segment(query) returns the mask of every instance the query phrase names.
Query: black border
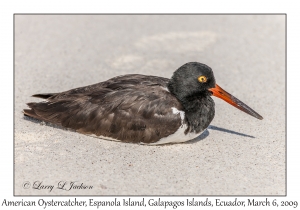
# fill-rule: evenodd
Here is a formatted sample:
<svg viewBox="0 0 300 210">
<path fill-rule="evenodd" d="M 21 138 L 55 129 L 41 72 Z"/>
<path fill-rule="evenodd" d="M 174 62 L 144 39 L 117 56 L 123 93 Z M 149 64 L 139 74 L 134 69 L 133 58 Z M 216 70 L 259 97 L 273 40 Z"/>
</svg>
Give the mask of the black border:
<svg viewBox="0 0 300 210">
<path fill-rule="evenodd" d="M 287 135 L 287 13 L 14 13 L 13 16 L 13 116 L 13 177 L 13 196 L 16 197 L 287 197 Z M 284 15 L 285 17 L 285 160 L 285 195 L 15 195 L 15 133 L 15 16 L 17 15 Z"/>
</svg>

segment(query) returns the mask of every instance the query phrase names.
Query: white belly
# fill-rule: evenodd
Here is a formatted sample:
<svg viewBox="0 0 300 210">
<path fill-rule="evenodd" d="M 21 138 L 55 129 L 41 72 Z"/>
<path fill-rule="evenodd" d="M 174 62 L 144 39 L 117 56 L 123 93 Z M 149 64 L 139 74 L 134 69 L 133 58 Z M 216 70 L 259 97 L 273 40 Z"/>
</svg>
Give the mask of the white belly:
<svg viewBox="0 0 300 210">
<path fill-rule="evenodd" d="M 187 128 L 187 126 L 184 122 L 185 115 L 184 111 L 180 111 L 177 109 L 173 107 L 172 109 L 173 113 L 174 114 L 178 115 L 179 114 L 181 118 L 182 124 L 176 132 L 166 137 L 165 137 L 154 143 L 146 144 L 149 145 L 155 145 L 173 143 L 179 143 L 188 141 L 193 139 L 197 137 L 202 134 L 205 130 L 198 133 L 191 132 L 191 133 L 186 134 L 184 133 Z"/>
<path fill-rule="evenodd" d="M 163 138 L 158 141 L 154 143 L 146 144 L 149 145 L 157 145 L 162 144 L 175 143 L 179 143 L 188 141 L 193 139 L 197 137 L 203 133 L 204 131 L 197 133 L 192 133 L 184 134 L 184 130 L 185 131 L 187 126 L 186 125 L 182 125 L 175 133 Z"/>
<path fill-rule="evenodd" d="M 154 143 L 146 143 L 140 142 L 140 144 L 147 145 L 156 145 L 172 143 L 180 143 L 188 141 L 193 139 L 197 137 L 203 133 L 204 131 L 197 133 L 189 133 L 186 135 L 185 136 L 184 132 L 186 128 L 186 125 L 182 125 L 175 133 L 163 138 L 158 141 Z M 84 134 L 95 138 L 98 138 L 106 140 L 115 141 L 120 142 L 120 140 L 111 138 L 109 137 L 101 136 L 97 136 L 93 134 Z"/>
</svg>

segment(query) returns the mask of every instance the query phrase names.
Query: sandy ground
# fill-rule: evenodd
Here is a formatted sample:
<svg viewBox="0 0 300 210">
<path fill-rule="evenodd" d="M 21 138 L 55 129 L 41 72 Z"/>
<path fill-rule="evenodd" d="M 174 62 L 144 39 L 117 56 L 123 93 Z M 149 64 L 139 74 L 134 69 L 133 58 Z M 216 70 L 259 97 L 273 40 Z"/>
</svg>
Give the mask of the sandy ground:
<svg viewBox="0 0 300 210">
<path fill-rule="evenodd" d="M 28 16 L 16 15 L 15 20 L 15 182 L 15 195 L 285 195 L 285 35 L 285 16 L 268 16 L 176 15 L 108 15 Z M 90 137 L 23 117 L 22 111 L 28 102 L 41 100 L 29 97 L 36 93 L 58 92 L 103 81 L 120 74 L 137 73 L 170 77 L 177 68 L 188 61 L 196 61 L 204 63 L 212 67 L 218 84 L 251 107 L 264 117 L 262 122 L 236 109 L 215 97 L 216 115 L 208 130 L 195 140 L 182 144 L 158 146 L 145 146 L 133 144 L 113 142 Z M 69 189 L 71 181 L 76 185 L 92 186 L 92 189 Z M 65 189 L 58 189 L 58 185 Z"/>
</svg>

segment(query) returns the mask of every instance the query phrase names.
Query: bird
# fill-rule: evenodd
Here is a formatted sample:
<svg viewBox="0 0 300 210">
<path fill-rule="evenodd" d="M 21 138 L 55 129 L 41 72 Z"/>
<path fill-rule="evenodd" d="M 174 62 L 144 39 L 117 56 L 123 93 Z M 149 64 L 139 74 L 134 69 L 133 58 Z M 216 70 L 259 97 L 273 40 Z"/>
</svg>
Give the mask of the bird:
<svg viewBox="0 0 300 210">
<path fill-rule="evenodd" d="M 244 112 L 258 119 L 262 120 L 264 118 L 244 103 L 221 88 L 216 82 L 212 69 L 205 64 L 197 62 L 188 62 L 180 67 L 175 71 L 170 79 L 156 76 L 137 74 L 130 74 L 117 76 L 106 81 L 91 85 L 77 88 L 58 93 L 33 94 L 33 97 L 41 98 L 46 100 L 39 102 L 26 103 L 30 109 L 23 109 L 24 116 L 30 117 L 74 130 L 77 132 L 98 138 L 123 142 L 156 145 L 185 142 L 194 139 L 203 133 L 212 121 L 215 115 L 215 104 L 211 96 L 220 98 Z"/>
</svg>

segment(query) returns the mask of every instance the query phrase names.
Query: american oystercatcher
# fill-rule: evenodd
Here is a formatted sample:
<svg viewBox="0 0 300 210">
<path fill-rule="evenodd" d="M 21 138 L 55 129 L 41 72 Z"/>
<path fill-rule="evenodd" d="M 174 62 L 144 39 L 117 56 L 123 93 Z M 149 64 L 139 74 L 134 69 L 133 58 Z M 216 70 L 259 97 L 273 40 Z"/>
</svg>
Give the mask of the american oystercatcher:
<svg viewBox="0 0 300 210">
<path fill-rule="evenodd" d="M 214 102 L 210 96 L 215 96 L 224 100 L 230 104 L 252 116 L 262 120 L 261 116 L 245 104 L 227 92 L 217 85 L 211 68 L 204 64 L 196 62 L 190 62 L 185 64 L 175 71 L 171 79 L 163 78 L 162 77 L 133 74 L 118 76 L 103 82 L 88 86 L 73 89 L 59 93 L 36 94 L 32 96 L 45 99 L 47 100 L 43 102 L 26 104 L 32 109 L 24 109 L 24 115 L 40 120 L 76 130 L 77 132 L 105 139 L 134 143 L 153 144 L 160 144 L 184 142 L 192 139 L 200 135 L 209 125 L 213 119 L 215 114 Z"/>
</svg>

